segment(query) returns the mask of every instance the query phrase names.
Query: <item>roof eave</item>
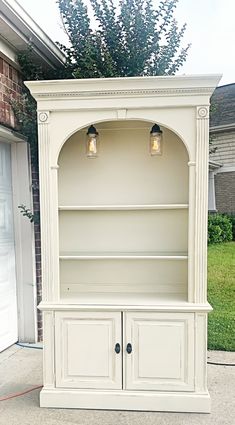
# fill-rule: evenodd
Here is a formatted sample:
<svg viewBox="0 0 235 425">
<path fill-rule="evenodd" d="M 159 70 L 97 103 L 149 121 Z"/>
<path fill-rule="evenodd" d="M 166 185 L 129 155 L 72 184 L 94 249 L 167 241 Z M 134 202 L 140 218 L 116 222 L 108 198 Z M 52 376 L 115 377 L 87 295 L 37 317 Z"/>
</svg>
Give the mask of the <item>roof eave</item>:
<svg viewBox="0 0 235 425">
<path fill-rule="evenodd" d="M 0 15 L 7 24 L 10 31 L 18 36 L 21 40 L 26 49 L 28 45 L 32 45 L 35 52 L 42 59 L 51 67 L 61 66 L 65 63 L 66 57 L 57 46 L 37 24 L 19 4 L 16 0 L 0 0 L 0 9 L 1 11 Z M 3 37 L 10 42 L 8 34 L 1 33 Z"/>
</svg>

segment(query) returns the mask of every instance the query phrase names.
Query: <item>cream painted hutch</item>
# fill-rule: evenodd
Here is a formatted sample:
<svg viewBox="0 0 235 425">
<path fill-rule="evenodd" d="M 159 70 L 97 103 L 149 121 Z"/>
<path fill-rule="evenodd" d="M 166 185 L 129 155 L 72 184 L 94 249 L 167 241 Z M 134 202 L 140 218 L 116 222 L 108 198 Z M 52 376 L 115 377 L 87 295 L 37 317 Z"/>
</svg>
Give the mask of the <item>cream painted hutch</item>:
<svg viewBox="0 0 235 425">
<path fill-rule="evenodd" d="M 209 98 L 221 77 L 217 75 L 44 81 L 26 82 L 26 84 L 37 101 L 39 137 L 43 289 L 43 300 L 39 307 L 44 313 L 44 384 L 40 398 L 41 406 L 51 407 L 194 412 L 210 412 L 210 399 L 207 389 L 206 365 L 207 357 L 207 313 L 212 309 L 207 302 L 207 228 L 208 138 Z M 150 131 L 155 124 L 159 125 L 163 135 L 161 155 L 151 155 L 149 148 Z M 98 133 L 98 155 L 91 159 L 85 150 L 90 127 Z"/>
</svg>

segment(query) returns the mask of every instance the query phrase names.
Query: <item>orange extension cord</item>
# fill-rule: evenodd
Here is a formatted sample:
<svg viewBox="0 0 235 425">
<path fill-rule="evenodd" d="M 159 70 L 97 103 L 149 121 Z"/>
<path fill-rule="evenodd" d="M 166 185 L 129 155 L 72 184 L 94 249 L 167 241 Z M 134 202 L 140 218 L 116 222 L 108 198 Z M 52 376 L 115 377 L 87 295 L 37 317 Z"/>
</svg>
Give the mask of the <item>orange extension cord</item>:
<svg viewBox="0 0 235 425">
<path fill-rule="evenodd" d="M 11 394 L 7 396 L 1 397 L 0 396 L 0 401 L 2 401 L 10 399 L 21 396 L 37 389 L 42 388 L 42 385 L 38 385 L 40 386 L 35 386 L 29 389 L 24 391 Z"/>
</svg>

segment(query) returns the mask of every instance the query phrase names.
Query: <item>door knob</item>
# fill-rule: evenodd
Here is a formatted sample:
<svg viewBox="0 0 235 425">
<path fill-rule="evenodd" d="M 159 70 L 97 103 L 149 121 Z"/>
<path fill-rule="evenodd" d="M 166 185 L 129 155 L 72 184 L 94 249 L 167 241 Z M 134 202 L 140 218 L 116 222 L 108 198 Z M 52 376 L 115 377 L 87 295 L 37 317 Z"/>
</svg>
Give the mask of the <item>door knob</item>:
<svg viewBox="0 0 235 425">
<path fill-rule="evenodd" d="M 120 353 L 121 349 L 120 344 L 118 343 L 116 343 L 115 347 L 115 351 L 118 355 Z"/>
<path fill-rule="evenodd" d="M 128 343 L 126 347 L 126 350 L 129 355 L 132 351 L 132 347 L 131 343 Z"/>
</svg>

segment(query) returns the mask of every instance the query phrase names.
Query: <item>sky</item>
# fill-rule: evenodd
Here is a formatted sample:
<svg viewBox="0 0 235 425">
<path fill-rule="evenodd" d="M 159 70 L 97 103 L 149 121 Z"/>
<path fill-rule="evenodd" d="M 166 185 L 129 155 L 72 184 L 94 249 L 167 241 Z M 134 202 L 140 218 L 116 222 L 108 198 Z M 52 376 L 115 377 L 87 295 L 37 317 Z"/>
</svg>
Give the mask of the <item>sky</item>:
<svg viewBox="0 0 235 425">
<path fill-rule="evenodd" d="M 223 75 L 220 85 L 224 84 L 235 83 L 235 0 L 179 0 L 175 13 L 175 16 L 180 26 L 187 22 L 187 28 L 184 39 L 184 44 L 192 43 L 186 62 L 183 67 L 179 70 L 178 74 L 199 74 L 222 73 Z M 52 40 L 66 43 L 66 37 L 61 23 L 56 0 L 17 0 L 30 15 Z M 160 0 L 153 0 L 157 5 Z"/>
</svg>

